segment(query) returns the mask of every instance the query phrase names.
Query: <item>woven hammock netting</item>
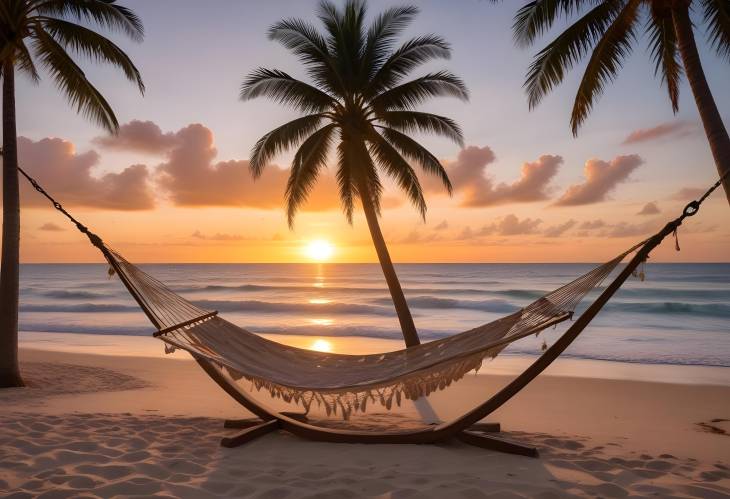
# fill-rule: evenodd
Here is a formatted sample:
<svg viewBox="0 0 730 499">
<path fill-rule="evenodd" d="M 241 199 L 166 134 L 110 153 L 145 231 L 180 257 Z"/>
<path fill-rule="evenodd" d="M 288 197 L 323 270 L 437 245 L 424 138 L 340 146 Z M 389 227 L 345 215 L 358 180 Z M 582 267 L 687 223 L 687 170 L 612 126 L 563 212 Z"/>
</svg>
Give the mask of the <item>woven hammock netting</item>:
<svg viewBox="0 0 730 499">
<path fill-rule="evenodd" d="M 313 407 L 319 407 L 329 414 L 348 419 L 355 412 L 365 412 L 371 405 L 380 405 L 388 409 L 405 399 L 414 400 L 447 387 L 471 371 L 478 370 L 485 359 L 495 357 L 511 342 L 539 332 L 570 317 L 581 299 L 604 280 L 637 245 L 610 261 L 593 269 L 569 283 L 547 294 L 520 310 L 497 320 L 458 334 L 405 349 L 381 354 L 351 355 L 312 351 L 284 345 L 267 339 L 231 323 L 193 304 L 109 248 L 105 252 L 125 285 L 156 327 L 167 332 L 159 336 L 166 344 L 166 350 L 182 349 L 217 366 L 237 381 L 248 380 L 253 390 L 264 390 L 274 397 L 303 407 L 307 412 Z"/>
</svg>

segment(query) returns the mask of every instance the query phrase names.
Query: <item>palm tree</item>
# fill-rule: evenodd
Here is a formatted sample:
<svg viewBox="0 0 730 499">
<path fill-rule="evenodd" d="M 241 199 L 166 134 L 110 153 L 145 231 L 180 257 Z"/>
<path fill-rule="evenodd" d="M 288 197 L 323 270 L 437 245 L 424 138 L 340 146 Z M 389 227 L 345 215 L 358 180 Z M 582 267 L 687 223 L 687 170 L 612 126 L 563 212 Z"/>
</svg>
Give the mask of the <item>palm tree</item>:
<svg viewBox="0 0 730 499">
<path fill-rule="evenodd" d="M 690 12 L 695 7 L 701 9 L 710 44 L 721 58 L 730 60 L 730 0 L 539 0 L 526 3 L 515 15 L 513 29 L 516 42 L 523 46 L 530 46 L 560 18 L 580 17 L 537 54 L 529 69 L 525 83 L 530 109 L 534 108 L 550 90 L 561 83 L 566 73 L 585 56 L 590 56 L 576 95 L 570 120 L 573 135 L 577 135 L 578 130 L 607 84 L 616 78 L 624 61 L 630 54 L 643 24 L 649 43 L 656 74 L 661 74 L 662 83 L 666 86 L 674 113 L 678 112 L 679 88 L 682 77 L 686 75 L 696 103 L 717 169 L 721 176 L 730 170 L 730 140 L 703 71 L 695 39 Z M 730 174 L 722 182 L 730 203 Z"/>
<path fill-rule="evenodd" d="M 417 67 L 431 60 L 450 58 L 450 47 L 445 40 L 435 34 L 412 38 L 395 49 L 397 38 L 419 12 L 412 6 L 389 8 L 374 18 L 369 26 L 365 27 L 366 5 L 362 0 L 348 0 L 342 9 L 327 1 L 320 3 L 317 14 L 325 29 L 321 33 L 312 25 L 300 19 L 287 19 L 274 24 L 268 32 L 269 38 L 280 42 L 302 62 L 312 83 L 301 81 L 280 70 L 260 68 L 251 73 L 243 83 L 240 97 L 244 100 L 265 96 L 294 108 L 305 115 L 271 130 L 254 145 L 249 165 L 254 178 L 259 177 L 267 163 L 280 152 L 297 146 L 285 194 L 289 226 L 293 226 L 294 218 L 326 164 L 330 148 L 336 145 L 338 191 L 347 220 L 352 223 L 355 198 L 359 197 L 382 269 L 394 303 L 406 344 L 410 347 L 420 342 L 378 222 L 382 189 L 381 172 L 394 179 L 424 219 L 427 207 L 419 180 L 409 161 L 420 166 L 426 173 L 436 175 L 450 193 L 452 188 L 446 172 L 435 156 L 407 134 L 415 131 L 439 134 L 462 145 L 462 134 L 458 125 L 449 118 L 414 110 L 418 105 L 433 97 L 452 96 L 466 100 L 468 95 L 465 85 L 459 78 L 446 71 L 437 71 L 406 81 L 406 77 Z"/>
<path fill-rule="evenodd" d="M 118 123 L 113 110 L 101 94 L 88 80 L 82 70 L 69 54 L 73 53 L 116 66 L 143 92 L 144 86 L 138 70 L 129 58 L 117 45 L 88 27 L 94 24 L 102 28 L 122 32 L 138 42 L 143 36 L 142 22 L 130 9 L 116 4 L 114 0 L 1 0 L 0 5 L 0 64 L 2 68 L 3 116 L 3 211 L 2 260 L 0 272 L 0 387 L 24 386 L 19 370 L 17 351 L 20 217 L 15 102 L 15 75 L 16 69 L 37 83 L 40 79 L 37 66 L 44 68 L 77 111 L 112 133 L 117 131 Z"/>
</svg>

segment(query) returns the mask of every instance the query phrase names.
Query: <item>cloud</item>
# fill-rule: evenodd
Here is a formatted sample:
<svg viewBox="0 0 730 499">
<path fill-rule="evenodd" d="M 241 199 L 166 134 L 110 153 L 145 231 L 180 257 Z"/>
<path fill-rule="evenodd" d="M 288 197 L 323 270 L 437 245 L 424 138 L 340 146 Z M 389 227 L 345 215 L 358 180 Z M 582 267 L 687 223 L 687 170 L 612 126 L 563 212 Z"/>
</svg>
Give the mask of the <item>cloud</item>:
<svg viewBox="0 0 730 499">
<path fill-rule="evenodd" d="M 37 229 L 41 231 L 56 232 L 65 231 L 65 229 L 61 227 L 54 223 L 49 222 L 42 225 Z"/>
<path fill-rule="evenodd" d="M 607 225 L 606 222 L 601 219 L 597 219 L 590 221 L 585 221 L 580 224 L 578 228 L 582 230 L 593 230 L 605 227 Z"/>
<path fill-rule="evenodd" d="M 669 198 L 673 200 L 684 201 L 688 201 L 696 199 L 704 194 L 706 190 L 705 188 L 693 187 L 686 187 L 680 189 Z"/>
<path fill-rule="evenodd" d="M 638 213 L 637 211 L 637 215 L 652 215 L 659 214 L 660 212 L 659 208 L 655 202 L 647 202 L 642 208 Z"/>
<path fill-rule="evenodd" d="M 497 234 L 502 235 L 515 235 L 532 234 L 537 232 L 538 226 L 543 222 L 539 219 L 526 218 L 521 220 L 513 214 L 509 214 L 503 218 L 500 222 L 492 226 Z"/>
<path fill-rule="evenodd" d="M 158 166 L 157 173 L 158 185 L 167 193 L 174 204 L 180 206 L 214 206 L 247 207 L 266 209 L 283 209 L 286 184 L 290 170 L 273 165 L 267 166 L 260 178 L 254 181 L 250 173 L 248 160 L 233 160 L 214 162 L 217 155 L 211 130 L 200 124 L 191 124 L 175 133 L 176 145 L 168 153 L 166 162 Z M 336 183 L 333 176 L 325 171 L 321 175 L 304 208 L 311 211 L 329 210 L 339 206 Z"/>
<path fill-rule="evenodd" d="M 618 238 L 627 237 L 647 236 L 659 228 L 661 222 L 656 220 L 653 220 L 636 224 L 621 222 L 612 226 L 608 229 L 599 234 L 602 237 Z"/>
<path fill-rule="evenodd" d="M 545 229 L 543 233 L 544 236 L 553 238 L 562 236 L 566 232 L 575 226 L 577 223 L 575 220 L 571 219 L 563 223 L 552 226 Z"/>
<path fill-rule="evenodd" d="M 681 121 L 672 123 L 664 123 L 651 128 L 639 129 L 632 132 L 621 142 L 625 145 L 647 142 L 669 137 L 678 138 L 689 135 L 697 129 L 694 124 L 688 122 Z"/>
<path fill-rule="evenodd" d="M 430 242 L 435 241 L 440 239 L 439 235 L 433 234 L 427 234 L 425 235 L 419 232 L 414 230 L 405 237 L 398 242 L 405 244 L 416 244 Z"/>
<path fill-rule="evenodd" d="M 148 153 L 163 153 L 169 150 L 176 145 L 177 141 L 175 134 L 169 133 L 163 133 L 159 126 L 151 121 L 132 120 L 131 122 L 121 125 L 117 135 L 111 135 L 96 137 L 92 142 L 104 148 L 115 150 Z"/>
<path fill-rule="evenodd" d="M 211 235 L 207 235 L 198 230 L 197 230 L 191 234 L 192 238 L 203 240 L 216 241 L 240 241 L 248 239 L 245 236 L 238 234 L 216 233 Z"/>
<path fill-rule="evenodd" d="M 554 204 L 558 206 L 573 206 L 590 204 L 604 201 L 609 193 L 620 183 L 626 181 L 631 173 L 644 162 L 638 155 L 629 155 L 627 156 L 618 156 L 609 162 L 596 159 L 590 159 L 585 163 L 584 174 L 586 179 L 584 183 L 571 185 L 566 191 Z"/>
<path fill-rule="evenodd" d="M 449 162 L 444 162 L 444 166 L 452 182 L 455 191 L 462 195 L 462 206 L 473 207 L 491 206 L 515 202 L 530 202 L 543 200 L 548 198 L 548 184 L 555 175 L 563 161 L 560 156 L 544 155 L 533 162 L 527 162 L 522 165 L 520 178 L 512 183 L 500 183 L 495 186 L 493 180 L 485 176 L 487 168 L 496 158 L 492 150 L 488 147 L 469 146 L 459 152 L 456 160 Z M 443 192 L 443 187 L 436 179 L 428 178 L 424 182 L 428 190 L 436 192 Z"/>
<path fill-rule="evenodd" d="M 145 165 L 132 165 L 117 173 L 107 173 L 99 177 L 92 176 L 92 169 L 99 165 L 99 155 L 93 150 L 77 155 L 73 143 L 57 138 L 46 138 L 36 141 L 23 137 L 18 137 L 19 160 L 25 171 L 34 178 L 51 194 L 66 206 L 81 206 L 117 210 L 146 210 L 154 207 L 154 199 L 148 183 L 150 175 Z M 30 185 L 23 181 L 22 186 L 22 199 L 24 205 L 50 207 L 47 200 L 34 191 Z"/>
<path fill-rule="evenodd" d="M 444 220 L 434 227 L 434 230 L 439 231 L 447 229 L 449 226 L 449 224 L 447 220 Z"/>
</svg>

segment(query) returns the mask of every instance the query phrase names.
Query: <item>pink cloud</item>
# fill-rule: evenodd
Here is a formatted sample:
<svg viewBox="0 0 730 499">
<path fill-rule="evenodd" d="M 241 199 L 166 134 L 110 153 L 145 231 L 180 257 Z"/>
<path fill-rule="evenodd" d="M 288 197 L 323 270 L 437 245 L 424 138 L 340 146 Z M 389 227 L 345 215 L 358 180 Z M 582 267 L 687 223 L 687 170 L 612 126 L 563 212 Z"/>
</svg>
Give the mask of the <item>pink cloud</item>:
<svg viewBox="0 0 730 499">
<path fill-rule="evenodd" d="M 659 208 L 655 202 L 647 202 L 642 208 L 638 213 L 637 211 L 637 215 L 652 215 L 659 214 L 660 212 Z"/>
<path fill-rule="evenodd" d="M 217 155 L 212 131 L 200 124 L 192 124 L 174 133 L 176 146 L 168 152 L 167 161 L 157 167 L 157 181 L 176 206 L 216 206 L 249 207 L 265 209 L 282 209 L 284 205 L 284 196 L 289 170 L 275 165 L 268 165 L 261 176 L 255 182 L 250 173 L 248 160 L 233 160 L 214 162 Z M 309 201 L 304 208 L 311 211 L 328 210 L 339 206 L 336 183 L 332 175 L 324 171 L 312 192 Z"/>
<path fill-rule="evenodd" d="M 644 162 L 638 155 L 630 155 L 626 156 L 618 156 L 610 162 L 590 158 L 585 164 L 584 173 L 586 179 L 584 183 L 571 185 L 566 191 L 554 204 L 558 206 L 573 206 L 591 204 L 606 200 L 609 193 L 615 189 L 617 185 L 627 180 L 631 173 Z"/>
<path fill-rule="evenodd" d="M 163 133 L 159 126 L 151 121 L 132 120 L 128 123 L 121 125 L 117 135 L 110 135 L 97 137 L 92 141 L 96 144 L 107 149 L 127 151 L 147 153 L 163 153 L 169 150 L 176 145 L 177 139 L 173 133 Z"/>
<path fill-rule="evenodd" d="M 47 138 L 37 141 L 22 137 L 18 137 L 19 161 L 24 170 L 66 206 L 82 206 L 115 210 L 142 210 L 154 208 L 154 199 L 148 183 L 149 173 L 145 165 L 132 165 L 117 173 L 107 173 L 97 177 L 92 175 L 92 171 L 99 163 L 99 156 L 94 150 L 77 155 L 73 143 L 57 138 Z M 49 207 L 48 201 L 33 190 L 34 189 L 22 179 L 21 198 L 24 205 Z"/>
<path fill-rule="evenodd" d="M 55 232 L 59 232 L 67 230 L 54 223 L 49 222 L 42 225 L 38 228 L 38 230 L 42 231 Z"/>
<path fill-rule="evenodd" d="M 548 199 L 548 184 L 555 175 L 564 160 L 559 156 L 546 155 L 540 156 L 535 162 L 527 162 L 522 165 L 520 178 L 512 183 L 500 183 L 495 186 L 492 179 L 486 176 L 487 165 L 493 163 L 496 158 L 492 150 L 488 147 L 469 146 L 459 152 L 455 161 L 445 162 L 445 167 L 456 191 L 462 195 L 462 206 L 473 207 L 491 206 L 516 202 L 530 202 Z M 424 182 L 429 190 L 442 193 L 443 188 L 435 179 L 429 179 Z"/>
<path fill-rule="evenodd" d="M 651 128 L 639 129 L 632 132 L 621 142 L 625 145 L 653 141 L 661 138 L 665 138 L 669 137 L 678 138 L 686 136 L 694 132 L 696 128 L 694 124 L 682 121 L 671 123 L 664 123 Z"/>
<path fill-rule="evenodd" d="M 576 226 L 577 222 L 571 219 L 563 223 L 552 226 L 545 229 L 543 233 L 545 237 L 553 238 L 562 236 L 566 232 L 575 226 Z"/>
<path fill-rule="evenodd" d="M 704 194 L 706 190 L 705 188 L 693 187 L 686 187 L 680 189 L 671 196 L 670 199 L 680 201 L 690 201 L 698 198 Z"/>
</svg>

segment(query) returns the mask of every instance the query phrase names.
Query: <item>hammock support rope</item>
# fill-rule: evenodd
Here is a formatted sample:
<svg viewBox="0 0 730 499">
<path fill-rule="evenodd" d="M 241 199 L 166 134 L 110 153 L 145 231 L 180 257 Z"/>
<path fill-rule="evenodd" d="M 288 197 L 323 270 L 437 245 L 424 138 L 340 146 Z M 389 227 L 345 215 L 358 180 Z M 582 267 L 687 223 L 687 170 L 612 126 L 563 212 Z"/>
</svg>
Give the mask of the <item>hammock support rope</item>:
<svg viewBox="0 0 730 499">
<path fill-rule="evenodd" d="M 625 281 L 648 257 L 650 252 L 670 234 L 675 234 L 685 219 L 696 214 L 702 204 L 730 172 L 726 173 L 697 200 L 688 203 L 680 216 L 666 224 L 659 232 L 635 245 L 616 257 L 506 317 L 455 335 L 397 351 L 371 355 L 349 355 L 318 352 L 291 347 L 266 339 L 222 319 L 217 312 L 201 309 L 126 260 L 70 214 L 30 176 L 19 168 L 24 177 L 64 215 L 98 248 L 157 330 L 153 335 L 166 343 L 166 352 L 178 348 L 187 350 L 206 372 L 231 396 L 264 421 L 233 439 L 224 439 L 223 445 L 238 445 L 264 433 L 281 428 L 312 439 L 326 441 L 376 443 L 427 443 L 455 437 L 476 445 L 528 455 L 536 455 L 536 449 L 474 433 L 469 428 L 508 401 L 554 361 L 577 337 Z M 505 387 L 474 409 L 451 423 L 433 426 L 422 430 L 380 433 L 339 430 L 307 424 L 306 419 L 266 408 L 252 397 L 237 380 L 245 379 L 253 390 L 265 390 L 273 397 L 300 405 L 308 413 L 313 406 L 322 407 L 326 413 L 338 415 L 346 420 L 376 404 L 389 409 L 405 400 L 414 400 L 445 388 L 471 371 L 478 370 L 485 358 L 493 358 L 512 342 L 573 318 L 574 309 L 586 294 L 598 286 L 633 252 L 633 257 L 592 303 L 552 345 L 530 366 Z"/>
</svg>

